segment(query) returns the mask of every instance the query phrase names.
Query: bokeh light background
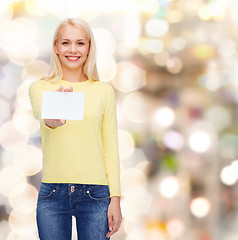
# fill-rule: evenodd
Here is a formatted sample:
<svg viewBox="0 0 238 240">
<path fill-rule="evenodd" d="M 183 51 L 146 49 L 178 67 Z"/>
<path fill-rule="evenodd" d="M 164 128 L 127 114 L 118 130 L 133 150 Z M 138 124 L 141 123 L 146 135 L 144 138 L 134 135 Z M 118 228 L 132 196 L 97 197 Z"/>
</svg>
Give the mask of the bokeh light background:
<svg viewBox="0 0 238 240">
<path fill-rule="evenodd" d="M 238 0 L 49 0 L 1 0 L 0 15 L 0 179 L 0 240 L 38 240 L 35 219 L 36 200 L 41 178 L 41 142 L 39 124 L 33 117 L 28 95 L 29 85 L 48 72 L 53 33 L 60 21 L 68 17 L 81 17 L 90 23 L 95 36 L 98 50 L 97 59 L 101 80 L 112 84 L 115 89 L 117 100 L 121 170 L 123 222 L 120 231 L 111 238 L 115 240 L 238 240 L 237 184 L 238 176 L 238 62 L 237 48 L 238 32 Z M 74 222 L 73 239 L 76 239 Z"/>
</svg>

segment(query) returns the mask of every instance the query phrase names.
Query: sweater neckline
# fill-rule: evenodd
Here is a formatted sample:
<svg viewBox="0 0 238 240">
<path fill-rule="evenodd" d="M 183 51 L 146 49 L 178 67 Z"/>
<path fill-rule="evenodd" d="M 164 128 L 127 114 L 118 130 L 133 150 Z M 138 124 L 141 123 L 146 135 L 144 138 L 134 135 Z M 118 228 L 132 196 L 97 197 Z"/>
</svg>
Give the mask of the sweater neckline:
<svg viewBox="0 0 238 240">
<path fill-rule="evenodd" d="M 87 81 L 77 82 L 72 82 L 65 80 L 61 79 L 62 84 L 63 83 L 74 84 L 72 85 L 77 84 L 81 84 L 79 85 L 84 84 L 89 82 L 89 79 L 85 80 Z"/>
</svg>

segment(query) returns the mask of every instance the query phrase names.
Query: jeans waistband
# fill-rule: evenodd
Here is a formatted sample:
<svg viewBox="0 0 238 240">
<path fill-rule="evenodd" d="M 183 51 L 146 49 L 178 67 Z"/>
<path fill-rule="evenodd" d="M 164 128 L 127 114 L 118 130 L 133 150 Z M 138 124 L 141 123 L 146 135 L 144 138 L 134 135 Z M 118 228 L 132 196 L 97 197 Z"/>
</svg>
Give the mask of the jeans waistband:
<svg viewBox="0 0 238 240">
<path fill-rule="evenodd" d="M 69 192 L 73 187 L 74 191 L 81 191 L 92 190 L 98 188 L 108 188 L 108 185 L 92 184 L 86 184 L 68 183 L 48 183 L 42 182 L 41 184 L 45 187 L 50 189 L 54 189 L 61 192 Z"/>
</svg>

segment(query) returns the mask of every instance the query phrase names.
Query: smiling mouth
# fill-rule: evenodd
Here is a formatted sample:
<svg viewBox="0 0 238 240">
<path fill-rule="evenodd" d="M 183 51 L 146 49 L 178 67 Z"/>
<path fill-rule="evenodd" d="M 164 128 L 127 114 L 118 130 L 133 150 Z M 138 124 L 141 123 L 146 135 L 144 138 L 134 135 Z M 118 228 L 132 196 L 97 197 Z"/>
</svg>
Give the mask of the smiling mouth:
<svg viewBox="0 0 238 240">
<path fill-rule="evenodd" d="M 66 56 L 67 59 L 72 62 L 76 61 L 81 57 L 75 56 Z"/>
</svg>

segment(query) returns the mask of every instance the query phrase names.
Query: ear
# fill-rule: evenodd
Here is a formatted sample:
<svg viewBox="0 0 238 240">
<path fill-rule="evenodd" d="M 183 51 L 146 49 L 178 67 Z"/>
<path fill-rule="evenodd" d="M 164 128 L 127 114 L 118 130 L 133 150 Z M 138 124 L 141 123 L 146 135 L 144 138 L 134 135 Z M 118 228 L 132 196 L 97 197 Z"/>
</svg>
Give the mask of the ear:
<svg viewBox="0 0 238 240">
<path fill-rule="evenodd" d="M 54 50 L 57 55 L 58 53 L 57 44 L 55 42 L 54 46 Z"/>
</svg>

